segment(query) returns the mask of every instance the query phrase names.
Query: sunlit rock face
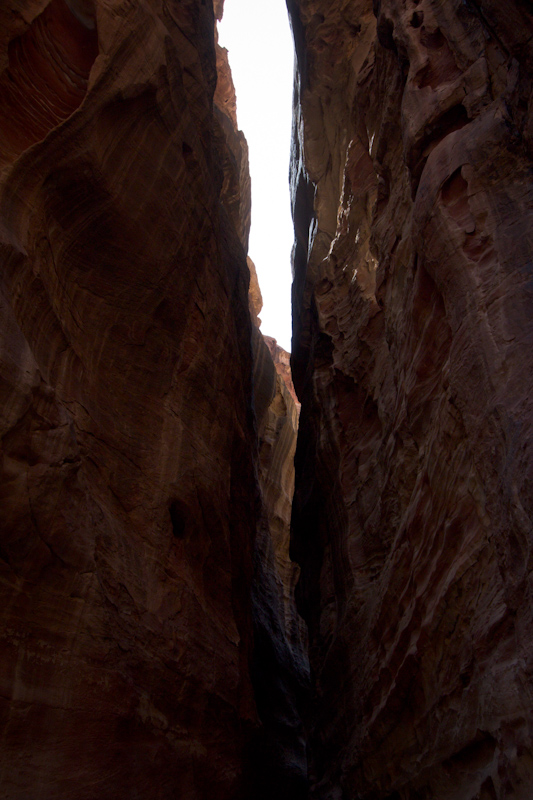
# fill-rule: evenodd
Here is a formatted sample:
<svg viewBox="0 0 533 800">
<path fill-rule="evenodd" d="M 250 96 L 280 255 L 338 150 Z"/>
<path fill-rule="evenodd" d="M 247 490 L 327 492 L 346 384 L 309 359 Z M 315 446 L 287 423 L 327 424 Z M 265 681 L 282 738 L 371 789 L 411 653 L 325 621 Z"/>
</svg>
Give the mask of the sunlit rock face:
<svg viewBox="0 0 533 800">
<path fill-rule="evenodd" d="M 199 0 L 156 3 L 98 2 L 94 8 L 58 0 L 50 2 L 5 3 L 1 14 L 0 93 L 3 111 L 0 121 L 0 249 L 2 262 L 0 332 L 0 639 L 0 793 L 4 798 L 87 799 L 250 798 L 247 747 L 260 727 L 251 679 L 253 546 L 257 527 L 256 428 L 253 415 L 251 324 L 248 310 L 245 220 L 224 183 L 230 161 L 224 131 L 213 108 L 216 74 L 213 7 Z"/>
<path fill-rule="evenodd" d="M 531 91 L 533 21 L 528 3 L 389 0 L 345 3 L 316 0 L 289 0 L 298 58 L 292 183 L 296 236 L 294 381 L 301 402 L 292 550 L 302 568 L 297 600 L 309 626 L 314 691 L 308 709 L 313 797 L 370 800 L 526 800 L 531 794 L 533 631 L 531 587 L 532 551 L 532 272 Z"/>
</svg>

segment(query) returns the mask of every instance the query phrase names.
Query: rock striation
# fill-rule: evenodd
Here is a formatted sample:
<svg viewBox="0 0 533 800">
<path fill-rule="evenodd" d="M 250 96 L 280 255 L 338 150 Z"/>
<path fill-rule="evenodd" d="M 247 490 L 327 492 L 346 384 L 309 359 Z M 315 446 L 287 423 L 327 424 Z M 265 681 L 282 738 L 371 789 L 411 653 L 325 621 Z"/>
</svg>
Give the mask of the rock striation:
<svg viewBox="0 0 533 800">
<path fill-rule="evenodd" d="M 259 755 L 254 770 L 257 777 L 253 797 L 259 800 L 297 800 L 307 798 L 307 764 L 306 737 L 302 719 L 302 712 L 308 689 L 309 677 L 306 628 L 296 609 L 294 592 L 299 570 L 289 557 L 291 506 L 294 489 L 294 458 L 298 426 L 299 405 L 291 393 L 284 370 L 288 368 L 289 354 L 256 328 L 253 336 L 254 358 L 254 394 L 259 436 L 259 478 L 261 510 L 257 536 L 253 593 L 254 637 L 253 679 L 258 712 L 264 728 L 258 735 L 256 748 Z"/>
<path fill-rule="evenodd" d="M 94 8 L 91 1 L 75 0 L 52 0 L 38 13 L 30 12 L 30 24 L 22 25 L 25 16 L 14 9 L 11 20 L 7 9 L 4 13 L 5 19 L 2 37 L 3 50 L 1 63 L 5 65 L 0 75 L 0 101 L 4 117 L 0 133 L 0 166 L 9 163 L 32 144 L 41 140 L 55 127 L 79 107 L 87 91 L 89 74 L 98 52 L 98 35 Z"/>
<path fill-rule="evenodd" d="M 533 626 L 531 594 L 532 544 L 532 242 L 532 19 L 530 4 L 518 1 L 357 0 L 352 3 L 288 0 L 297 52 L 294 135 L 291 178 L 295 227 L 293 376 L 301 407 L 291 550 L 301 567 L 297 603 L 307 622 L 313 690 L 307 713 L 311 762 L 312 797 L 369 800 L 495 800 L 531 797 Z"/>
<path fill-rule="evenodd" d="M 216 49 L 213 6 L 199 0 L 138 4 L 84 0 L 12 0 L 0 12 L 0 200 L 0 649 L 0 787 L 6 800 L 75 798 L 79 800 L 241 798 L 256 796 L 257 773 L 267 770 L 258 744 L 269 741 L 266 688 L 279 706 L 280 685 L 262 684 L 257 669 L 259 646 L 287 658 L 294 683 L 300 656 L 286 633 L 285 596 L 280 592 L 274 562 L 268 581 L 257 582 L 261 548 L 270 542 L 270 519 L 287 524 L 295 414 L 284 394 L 285 412 L 268 410 L 271 400 L 281 405 L 277 387 L 263 412 L 271 455 L 265 479 L 274 505 L 265 511 L 260 488 L 258 425 L 254 404 L 252 337 L 258 335 L 249 315 L 246 251 L 250 209 L 246 145 L 232 118 L 232 86 L 221 48 Z M 270 774 L 305 773 L 299 716 L 292 709 L 282 749 L 267 755 Z M 264 610 L 276 640 L 258 640 L 261 600 L 268 587 L 280 612 Z M 278 495 L 271 484 L 273 472 L 284 477 Z M 291 432 L 278 447 L 273 428 Z"/>
<path fill-rule="evenodd" d="M 351 800 L 530 800 L 533 777 L 532 426 L 533 16 L 526 0 L 288 0 L 297 54 L 291 184 L 295 223 L 293 359 L 260 331 L 261 293 L 247 248 L 251 209 L 247 146 L 238 124 L 228 54 L 216 41 L 223 0 L 128 3 L 118 0 L 7 0 L 0 11 L 0 535 L 0 789 L 5 800 L 116 800 L 305 800 Z"/>
</svg>

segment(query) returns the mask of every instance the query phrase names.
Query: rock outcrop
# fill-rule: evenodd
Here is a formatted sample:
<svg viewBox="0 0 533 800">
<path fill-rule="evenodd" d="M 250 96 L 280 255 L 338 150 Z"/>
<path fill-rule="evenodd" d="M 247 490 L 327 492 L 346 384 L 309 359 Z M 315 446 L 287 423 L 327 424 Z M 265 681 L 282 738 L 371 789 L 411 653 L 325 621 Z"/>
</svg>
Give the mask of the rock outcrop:
<svg viewBox="0 0 533 800">
<path fill-rule="evenodd" d="M 294 338 L 293 387 L 288 354 L 259 332 L 260 290 L 247 250 L 251 205 L 246 141 L 239 130 L 228 56 L 215 37 L 223 0 L 131 3 L 115 0 L 9 0 L 0 11 L 0 729 L 0 794 L 8 800 L 135 800 L 305 800 L 310 780 L 314 800 L 529 800 L 533 778 L 532 317 L 533 18 L 526 0 L 352 0 L 288 0 L 297 52 L 292 188 L 295 229 Z M 296 484 L 289 559 L 289 531 L 297 425 Z M 294 586 L 309 635 L 295 609 Z"/>
<path fill-rule="evenodd" d="M 253 629 L 261 606 L 252 592 L 265 516 L 259 486 L 259 444 L 253 406 L 253 358 L 246 255 L 250 208 L 246 147 L 231 118 L 231 84 L 220 48 L 218 94 L 213 6 L 199 0 L 138 4 L 84 0 L 15 0 L 0 11 L 0 251 L 2 259 L 0 337 L 0 646 L 0 794 L 7 800 L 74 798 L 78 800 L 250 798 L 263 764 L 258 746 L 266 732 Z M 290 769 L 291 742 L 268 760 L 272 772 Z M 283 628 L 270 648 L 291 650 Z M 288 480 L 280 498 L 284 522 L 288 515 Z M 285 451 L 271 461 L 287 472 Z"/>
<path fill-rule="evenodd" d="M 532 19 L 530 4 L 522 2 L 407 0 L 339 2 L 288 0 L 298 56 L 292 182 L 296 238 L 295 257 L 293 373 L 301 408 L 291 549 L 302 569 L 297 602 L 309 625 L 313 693 L 308 710 L 313 797 L 370 800 L 489 800 L 530 797 L 533 778 L 532 457 L 532 207 Z"/>
</svg>

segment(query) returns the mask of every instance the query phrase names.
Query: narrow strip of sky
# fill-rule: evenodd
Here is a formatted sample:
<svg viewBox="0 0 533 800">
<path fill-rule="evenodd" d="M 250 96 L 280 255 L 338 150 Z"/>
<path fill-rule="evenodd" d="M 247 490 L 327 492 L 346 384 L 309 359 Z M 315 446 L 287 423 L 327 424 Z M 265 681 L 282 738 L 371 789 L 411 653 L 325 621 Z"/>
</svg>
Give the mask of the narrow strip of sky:
<svg viewBox="0 0 533 800">
<path fill-rule="evenodd" d="M 255 263 L 264 303 L 261 315 L 263 333 L 276 338 L 281 346 L 287 350 L 291 349 L 291 277 L 290 256 L 293 238 L 288 181 L 292 103 L 293 47 L 285 0 L 271 0 L 266 4 L 257 0 L 225 0 L 224 15 L 219 27 L 219 43 L 228 49 L 230 64 L 236 89 L 238 123 L 248 140 L 252 189 L 252 219 L 249 254 Z"/>
</svg>

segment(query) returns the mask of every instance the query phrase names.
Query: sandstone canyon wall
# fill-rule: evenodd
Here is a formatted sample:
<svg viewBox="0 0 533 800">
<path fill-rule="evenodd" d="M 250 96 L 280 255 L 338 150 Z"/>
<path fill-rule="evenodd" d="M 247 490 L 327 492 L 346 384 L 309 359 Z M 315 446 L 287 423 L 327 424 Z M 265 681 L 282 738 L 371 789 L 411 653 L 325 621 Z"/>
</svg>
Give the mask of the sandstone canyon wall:
<svg viewBox="0 0 533 800">
<path fill-rule="evenodd" d="M 246 146 L 235 125 L 231 80 L 220 48 L 216 51 L 214 6 L 204 0 L 129 3 L 122 0 L 11 0 L 0 11 L 0 248 L 1 259 L 0 378 L 1 471 L 0 476 L 0 793 L 5 799 L 148 800 L 259 797 L 257 774 L 267 771 L 273 788 L 285 773 L 294 786 L 305 784 L 305 754 L 293 692 L 307 666 L 301 645 L 288 625 L 277 565 L 259 571 L 273 547 L 269 519 L 288 519 L 290 452 L 294 447 L 294 408 L 284 410 L 291 432 L 272 461 L 284 485 L 269 491 L 282 510 L 276 516 L 261 485 L 258 426 L 279 394 L 273 390 L 260 414 L 254 411 L 252 338 L 260 336 L 249 316 L 246 254 L 250 209 Z M 263 676 L 257 668 L 259 639 L 282 665 L 286 680 Z M 276 740 L 276 726 L 283 728 L 285 745 L 262 756 L 263 744 Z M 275 366 L 264 344 L 264 370 L 275 376 Z M 261 605 L 270 592 L 273 608 Z"/>
<path fill-rule="evenodd" d="M 301 716 L 308 689 L 307 637 L 305 627 L 296 610 L 294 590 L 299 570 L 289 557 L 290 520 L 294 485 L 294 457 L 298 424 L 299 405 L 291 392 L 292 382 L 286 372 L 289 356 L 272 338 L 264 337 L 256 328 L 254 338 L 254 388 L 259 438 L 259 466 L 260 486 L 263 503 L 258 525 L 253 589 L 254 643 L 252 674 L 258 711 L 264 727 L 257 739 L 260 756 L 254 766 L 256 781 L 253 797 L 259 800 L 299 800 L 307 797 L 307 765 L 306 738 Z"/>
<path fill-rule="evenodd" d="M 533 796 L 532 448 L 533 220 L 532 3 L 459 0 L 288 0 L 297 52 L 294 135 L 291 179 L 295 226 L 293 375 L 302 406 L 297 452 L 292 551 L 302 569 L 297 602 L 307 622 L 313 689 L 307 711 L 313 797 L 353 800 L 497 800 Z"/>
<path fill-rule="evenodd" d="M 291 183 L 295 226 L 293 371 L 301 408 L 291 549 L 299 568 L 287 558 L 298 410 L 285 352 L 259 332 L 260 293 L 247 250 L 251 198 L 246 143 L 237 126 L 235 97 L 226 52 L 215 43 L 220 1 L 10 0 L 0 8 L 0 655 L 0 794 L 8 800 L 171 800 L 298 800 L 307 797 L 307 753 L 312 797 L 321 800 L 530 800 L 533 777 L 533 628 L 531 591 L 532 173 L 532 13 L 527 0 L 332 0 L 288 0 L 297 54 Z M 295 610 L 294 585 L 308 634 Z"/>
</svg>

